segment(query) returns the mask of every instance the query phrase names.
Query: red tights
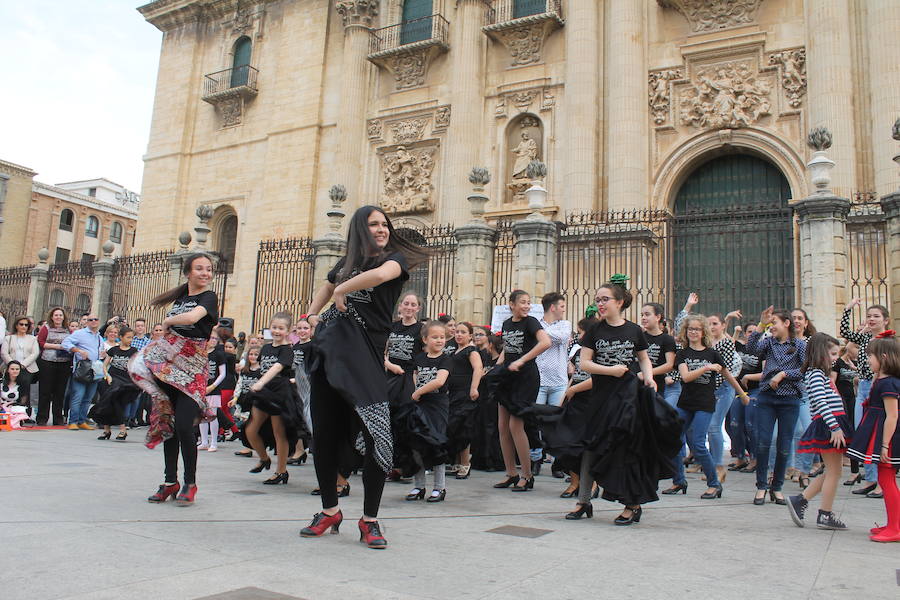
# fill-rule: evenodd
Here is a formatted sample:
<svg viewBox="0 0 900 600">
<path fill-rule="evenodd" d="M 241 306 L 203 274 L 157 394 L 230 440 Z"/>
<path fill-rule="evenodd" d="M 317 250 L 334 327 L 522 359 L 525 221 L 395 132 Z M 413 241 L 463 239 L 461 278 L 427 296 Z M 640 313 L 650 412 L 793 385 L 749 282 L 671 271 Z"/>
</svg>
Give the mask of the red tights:
<svg viewBox="0 0 900 600">
<path fill-rule="evenodd" d="M 887 517 L 887 525 L 878 532 L 870 536 L 873 541 L 886 542 L 900 542 L 900 490 L 897 485 L 896 478 L 896 468 L 890 465 L 878 463 L 878 482 L 883 491 Z"/>
</svg>

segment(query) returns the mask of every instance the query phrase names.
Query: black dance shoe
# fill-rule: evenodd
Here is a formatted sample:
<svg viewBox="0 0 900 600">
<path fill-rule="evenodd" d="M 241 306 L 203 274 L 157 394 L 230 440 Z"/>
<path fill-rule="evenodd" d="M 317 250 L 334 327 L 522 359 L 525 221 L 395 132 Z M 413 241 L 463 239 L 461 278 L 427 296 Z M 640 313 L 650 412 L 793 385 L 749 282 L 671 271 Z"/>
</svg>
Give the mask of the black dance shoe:
<svg viewBox="0 0 900 600">
<path fill-rule="evenodd" d="M 271 477 L 263 481 L 263 484 L 268 485 L 288 484 L 289 475 L 288 471 L 283 473 L 276 473 Z"/>
<path fill-rule="evenodd" d="M 635 523 L 639 523 L 642 515 L 642 507 L 633 508 L 627 507 L 625 508 L 633 513 L 628 517 L 624 517 L 624 513 L 619 515 L 614 521 L 614 524 L 618 526 L 629 526 Z"/>
<path fill-rule="evenodd" d="M 872 483 L 857 490 L 853 490 L 851 493 L 855 495 L 866 495 L 874 491 L 877 487 L 877 483 Z"/>
<path fill-rule="evenodd" d="M 753 505 L 764 505 L 766 501 L 766 494 L 767 496 L 766 490 L 758 490 L 756 495 L 753 500 Z M 759 492 L 760 491 L 764 492 L 760 497 Z"/>
<path fill-rule="evenodd" d="M 348 483 L 342 486 L 338 486 L 337 493 L 338 498 L 347 497 L 350 495 L 350 484 Z"/>
<path fill-rule="evenodd" d="M 99 435 L 97 439 L 100 440 L 109 440 L 111 436 L 111 432 L 104 432 Z"/>
<path fill-rule="evenodd" d="M 524 492 L 532 490 L 534 486 L 534 476 L 527 479 L 522 476 L 517 480 L 526 482 L 522 485 L 517 482 L 511 489 L 512 492 Z"/>
<path fill-rule="evenodd" d="M 700 495 L 700 499 L 718 499 L 722 497 L 723 490 L 722 486 L 717 486 L 714 492 L 706 492 Z"/>
<path fill-rule="evenodd" d="M 786 505 L 787 502 L 783 495 L 781 491 L 770 490 L 769 491 L 770 500 L 775 503 L 779 505 Z M 775 495 L 777 494 L 781 494 L 780 498 Z"/>
<path fill-rule="evenodd" d="M 421 488 L 416 488 L 406 496 L 405 501 L 415 501 L 424 499 L 425 495 L 425 489 Z"/>
<path fill-rule="evenodd" d="M 433 490 L 432 494 L 427 498 L 426 502 L 431 503 L 435 503 L 444 501 L 446 497 L 446 488 L 441 490 Z M 436 496 L 435 492 L 438 492 Z"/>
<path fill-rule="evenodd" d="M 519 475 L 514 475 L 502 481 L 493 485 L 493 488 L 500 489 L 508 488 L 513 485 L 517 483 L 519 479 Z"/>
<path fill-rule="evenodd" d="M 578 487 L 573 487 L 575 488 L 570 487 L 560 494 L 560 498 L 572 498 L 577 496 L 578 492 Z"/>
<path fill-rule="evenodd" d="M 565 520 L 579 520 L 583 517 L 588 518 L 593 518 L 593 511 L 592 504 L 589 502 L 583 504 L 578 502 L 578 509 L 565 515 Z"/>
<path fill-rule="evenodd" d="M 271 458 L 266 459 L 261 461 L 253 468 L 248 471 L 251 473 L 259 473 L 263 470 L 269 470 L 271 466 Z"/>
<path fill-rule="evenodd" d="M 665 495 L 677 495 L 680 491 L 682 494 L 686 494 L 688 487 L 687 482 L 682 484 L 673 484 L 673 486 L 667 489 L 660 492 Z"/>
</svg>

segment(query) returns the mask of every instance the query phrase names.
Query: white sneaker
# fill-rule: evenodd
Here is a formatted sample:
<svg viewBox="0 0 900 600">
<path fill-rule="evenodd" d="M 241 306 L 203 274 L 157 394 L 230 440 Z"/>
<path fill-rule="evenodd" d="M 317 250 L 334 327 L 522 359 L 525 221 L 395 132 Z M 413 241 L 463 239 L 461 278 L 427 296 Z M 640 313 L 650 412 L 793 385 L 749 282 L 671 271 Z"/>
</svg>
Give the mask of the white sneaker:
<svg viewBox="0 0 900 600">
<path fill-rule="evenodd" d="M 204 444 L 201 444 L 197 446 L 198 450 L 208 450 L 209 446 Z"/>
<path fill-rule="evenodd" d="M 215 452 L 217 451 L 217 447 L 215 446 L 211 446 L 208 448 L 208 452 Z"/>
</svg>

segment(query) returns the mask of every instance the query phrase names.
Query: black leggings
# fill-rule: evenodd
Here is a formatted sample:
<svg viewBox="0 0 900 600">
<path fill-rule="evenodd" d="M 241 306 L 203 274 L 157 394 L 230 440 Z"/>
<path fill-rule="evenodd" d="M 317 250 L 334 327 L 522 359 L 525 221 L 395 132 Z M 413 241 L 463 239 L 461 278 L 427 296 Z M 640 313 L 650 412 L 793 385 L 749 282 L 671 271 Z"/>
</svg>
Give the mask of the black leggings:
<svg viewBox="0 0 900 600">
<path fill-rule="evenodd" d="M 310 404 L 315 444 L 314 462 L 323 508 L 327 509 L 339 505 L 336 488 L 338 471 L 346 466 L 347 445 L 352 443 L 351 436 L 361 429 L 365 439 L 366 447 L 362 476 L 364 488 L 364 516 L 377 518 L 386 475 L 374 458 L 374 441 L 362 423 L 353 406 L 332 388 L 321 370 L 310 374 L 311 392 Z"/>
<path fill-rule="evenodd" d="M 173 404 L 174 412 L 174 435 L 163 443 L 163 448 L 165 464 L 165 482 L 172 483 L 177 481 L 179 446 L 184 466 L 184 485 L 194 484 L 196 480 L 197 450 L 194 431 L 199 413 L 199 407 L 194 399 L 173 387 L 157 379 L 157 383 L 169 397 Z"/>
</svg>

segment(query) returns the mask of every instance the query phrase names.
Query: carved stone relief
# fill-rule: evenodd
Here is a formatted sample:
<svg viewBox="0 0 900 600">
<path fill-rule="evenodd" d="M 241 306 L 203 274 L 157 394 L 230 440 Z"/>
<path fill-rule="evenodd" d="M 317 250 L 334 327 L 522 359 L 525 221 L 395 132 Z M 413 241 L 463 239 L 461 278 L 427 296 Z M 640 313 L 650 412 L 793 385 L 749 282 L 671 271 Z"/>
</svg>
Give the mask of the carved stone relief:
<svg viewBox="0 0 900 600">
<path fill-rule="evenodd" d="M 222 120 L 222 128 L 241 124 L 243 109 L 243 99 L 239 94 L 221 99 L 216 105 L 220 113 Z"/>
<path fill-rule="evenodd" d="M 688 21 L 694 33 L 700 33 L 743 26 L 754 22 L 761 0 L 656 0 L 661 7 L 674 9 L 681 13 Z"/>
<path fill-rule="evenodd" d="M 386 148 L 381 155 L 382 180 L 383 186 L 380 201 L 380 207 L 390 214 L 403 214 L 429 212 L 434 210 L 433 192 L 435 188 L 433 180 L 437 149 L 436 145 L 422 145 L 417 147 L 399 146 Z"/>
<path fill-rule="evenodd" d="M 543 87 L 504 93 L 497 97 L 495 108 L 495 118 L 504 118 L 508 116 L 508 110 L 510 106 L 514 106 L 521 113 L 530 111 L 535 104 L 535 100 L 539 98 L 539 110 L 542 112 L 552 110 L 555 105 L 555 97 L 550 88 Z"/>
<path fill-rule="evenodd" d="M 415 118 L 392 122 L 390 126 L 394 143 L 407 143 L 420 140 L 423 136 L 425 127 L 428 121 L 428 118 Z"/>
<path fill-rule="evenodd" d="M 389 69 L 394 73 L 396 84 L 396 89 L 401 90 L 419 86 L 425 84 L 425 77 L 428 65 L 429 53 L 427 49 L 401 53 L 391 56 L 388 60 Z"/>
<path fill-rule="evenodd" d="M 521 66 L 533 64 L 540 62 L 543 43 L 546 33 L 546 28 L 543 23 L 532 24 L 497 32 L 497 36 L 507 48 L 512 58 L 511 66 Z"/>
<path fill-rule="evenodd" d="M 806 54 L 805 47 L 773 53 L 769 58 L 769 65 L 779 65 L 781 83 L 789 104 L 792 108 L 799 108 L 807 88 L 806 63 Z"/>
<path fill-rule="evenodd" d="M 525 202 L 524 192 L 532 185 L 527 174 L 527 166 L 533 160 L 543 160 L 543 130 L 541 120 L 531 115 L 523 115 L 511 124 L 507 133 L 508 162 L 507 175 L 507 193 L 504 199 L 506 203 L 521 203 Z"/>
<path fill-rule="evenodd" d="M 548 88 L 544 88 L 542 95 L 540 110 L 544 112 L 551 110 L 555 105 L 555 97 Z"/>
<path fill-rule="evenodd" d="M 371 119 L 367 121 L 367 135 L 370 140 L 380 140 L 383 136 L 383 122 L 379 119 Z"/>
<path fill-rule="evenodd" d="M 650 72 L 648 79 L 649 92 L 648 90 L 650 110 L 655 124 L 661 125 L 667 122 L 669 115 L 671 91 L 670 82 L 679 79 L 683 78 L 683 71 L 679 69 L 665 69 L 660 71 Z"/>
<path fill-rule="evenodd" d="M 433 132 L 435 133 L 444 131 L 449 127 L 451 115 L 451 106 L 447 105 L 439 107 L 435 110 Z"/>
<path fill-rule="evenodd" d="M 702 129 L 740 128 L 756 123 L 761 117 L 770 114 L 771 105 L 769 81 L 760 76 L 749 59 L 714 65 L 700 69 L 693 78 L 689 87 L 682 92 L 679 103 L 678 116 L 680 124 Z"/>
</svg>

